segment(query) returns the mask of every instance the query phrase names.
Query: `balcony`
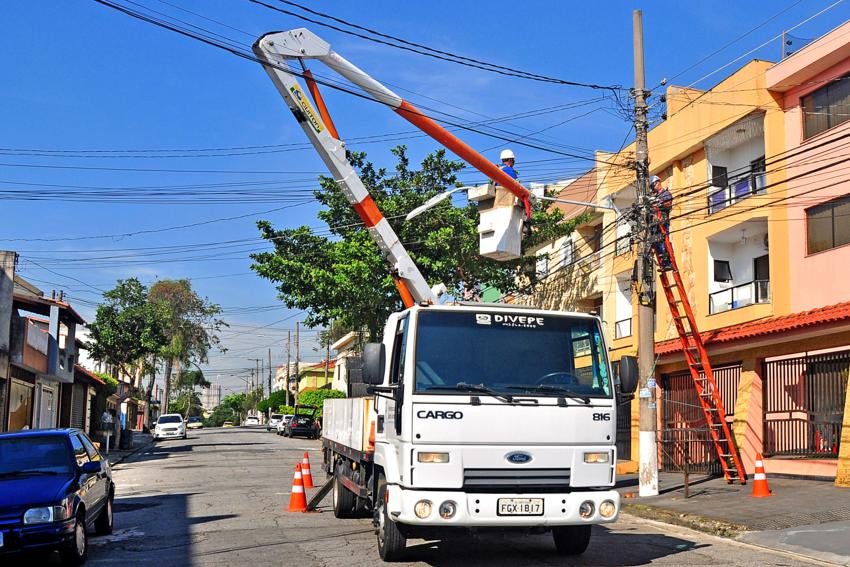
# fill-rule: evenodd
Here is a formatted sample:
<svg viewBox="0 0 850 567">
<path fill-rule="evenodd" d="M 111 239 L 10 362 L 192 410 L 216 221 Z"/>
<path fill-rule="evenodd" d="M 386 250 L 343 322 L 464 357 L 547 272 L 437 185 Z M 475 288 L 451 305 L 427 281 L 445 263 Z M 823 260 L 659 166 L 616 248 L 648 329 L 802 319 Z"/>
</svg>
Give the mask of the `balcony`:
<svg viewBox="0 0 850 567">
<path fill-rule="evenodd" d="M 755 304 L 770 303 L 770 280 L 755 280 L 753 281 L 741 284 L 709 294 L 709 313 L 714 314 L 736 309 Z"/>
<path fill-rule="evenodd" d="M 767 218 L 761 217 L 745 221 L 715 234 L 708 238 L 709 251 L 708 266 L 708 288 L 709 314 L 716 314 L 756 304 L 771 303 L 770 274 L 770 250 Z"/>
<path fill-rule="evenodd" d="M 714 214 L 752 195 L 761 194 L 765 193 L 765 174 L 762 172 L 749 173 L 734 180 L 727 185 L 721 188 L 713 187 L 709 188 L 708 201 L 708 208 L 709 214 Z"/>
</svg>

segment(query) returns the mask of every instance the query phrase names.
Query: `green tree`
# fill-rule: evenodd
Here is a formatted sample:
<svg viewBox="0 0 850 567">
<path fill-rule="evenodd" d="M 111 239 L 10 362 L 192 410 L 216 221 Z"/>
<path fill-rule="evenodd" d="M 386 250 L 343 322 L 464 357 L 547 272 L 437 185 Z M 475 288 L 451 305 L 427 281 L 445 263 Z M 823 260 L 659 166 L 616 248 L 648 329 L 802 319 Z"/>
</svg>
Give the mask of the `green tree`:
<svg viewBox="0 0 850 567">
<path fill-rule="evenodd" d="M 274 245 L 274 251 L 253 254 L 253 270 L 275 284 L 280 298 L 290 308 L 307 310 L 307 326 L 329 325 L 332 321 L 348 329 L 366 329 L 373 340 L 380 337 L 386 317 L 402 306 L 386 262 L 336 182 L 330 177 L 321 177 L 315 196 L 324 207 L 317 216 L 330 227 L 331 237 L 321 236 L 308 227 L 276 230 L 268 221 L 257 222 L 261 236 Z M 526 258 L 510 262 L 499 262 L 479 256 L 478 209 L 474 204 L 456 208 L 448 200 L 411 221 L 400 220 L 405 214 L 438 193 L 457 185 L 456 174 L 464 167 L 464 163 L 447 159 L 443 149 L 426 156 L 419 169 L 411 169 L 405 146 L 392 150 L 398 161 L 392 173 L 367 161 L 364 153 L 350 153 L 349 157 L 375 202 L 392 225 L 425 278 L 432 285 L 442 281 L 455 296 L 487 284 L 507 293 L 516 290 L 518 270 L 533 263 Z M 546 202 L 535 206 L 533 213 L 534 232 L 525 242 L 526 249 L 571 232 L 576 222 L 565 222 L 561 212 Z M 533 283 L 536 274 L 531 269 L 527 275 Z"/>
<path fill-rule="evenodd" d="M 220 405 L 214 408 L 208 420 L 205 421 L 205 425 L 210 426 L 219 427 L 226 421 L 237 422 L 239 421 L 238 414 L 230 407 L 226 405 Z"/>
<path fill-rule="evenodd" d="M 203 374 L 200 370 L 191 370 L 178 373 L 178 378 L 174 384 L 175 397 L 173 401 L 169 403 L 169 413 L 181 413 L 186 418 L 203 414 L 203 408 L 197 390 L 199 388 L 205 388 L 210 386 L 210 382 L 206 380 Z"/>
<path fill-rule="evenodd" d="M 339 390 L 325 389 L 307 390 L 298 395 L 298 406 L 305 405 L 316 406 L 318 409 L 317 415 L 321 415 L 323 412 L 323 404 L 325 399 L 345 398 L 347 394 Z"/>
<path fill-rule="evenodd" d="M 280 406 L 286 403 L 286 390 L 279 390 L 274 392 L 273 392 L 267 397 L 259 401 L 257 405 L 257 410 L 264 414 L 270 410 L 275 411 Z"/>
<path fill-rule="evenodd" d="M 183 365 L 192 362 L 202 363 L 207 362 L 210 349 L 216 347 L 222 350 L 218 334 L 227 323 L 217 317 L 221 312 L 220 306 L 198 296 L 188 279 L 170 280 L 157 281 L 150 289 L 149 300 L 161 319 L 166 340 L 157 353 L 164 362 L 165 386 L 164 398 L 166 407 L 171 396 L 172 372 L 175 367 L 181 372 Z M 154 388 L 151 382 L 148 389 Z"/>
<path fill-rule="evenodd" d="M 115 367 L 122 376 L 131 377 L 145 359 L 162 348 L 166 340 L 162 323 L 156 311 L 147 301 L 148 290 L 137 278 L 132 278 L 125 280 L 119 280 L 114 288 L 103 294 L 104 302 L 97 307 L 94 321 L 88 325 L 91 336 L 90 354 L 94 359 Z"/>
</svg>

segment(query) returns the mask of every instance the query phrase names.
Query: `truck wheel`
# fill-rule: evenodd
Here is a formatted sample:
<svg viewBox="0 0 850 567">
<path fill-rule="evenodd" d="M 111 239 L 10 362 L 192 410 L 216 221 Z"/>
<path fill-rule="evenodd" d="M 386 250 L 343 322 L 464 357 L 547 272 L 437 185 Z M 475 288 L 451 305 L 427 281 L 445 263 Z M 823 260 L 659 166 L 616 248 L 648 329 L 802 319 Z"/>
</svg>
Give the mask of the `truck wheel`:
<svg viewBox="0 0 850 567">
<path fill-rule="evenodd" d="M 559 526 L 553 527 L 552 532 L 555 545 L 559 554 L 564 555 L 578 555 L 583 553 L 587 548 L 589 544 L 591 533 L 591 525 L 574 525 L 572 526 Z"/>
<path fill-rule="evenodd" d="M 406 538 L 400 531 L 397 525 L 389 518 L 385 503 L 386 485 L 386 480 L 381 476 L 378 481 L 378 504 L 375 510 L 375 519 L 377 526 L 377 535 L 378 551 L 382 560 L 386 562 L 395 562 L 402 559 L 406 550 Z"/>
<path fill-rule="evenodd" d="M 339 471 L 334 476 L 332 496 L 334 516 L 341 519 L 346 519 L 355 517 L 355 509 L 357 496 L 346 488 L 342 483 L 340 478 L 341 474 Z"/>
</svg>

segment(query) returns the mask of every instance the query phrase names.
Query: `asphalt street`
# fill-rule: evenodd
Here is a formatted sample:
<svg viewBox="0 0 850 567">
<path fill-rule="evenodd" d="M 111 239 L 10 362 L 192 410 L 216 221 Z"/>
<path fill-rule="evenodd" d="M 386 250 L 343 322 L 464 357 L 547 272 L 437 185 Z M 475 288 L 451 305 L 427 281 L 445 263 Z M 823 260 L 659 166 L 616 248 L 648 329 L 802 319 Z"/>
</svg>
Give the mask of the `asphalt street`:
<svg viewBox="0 0 850 567">
<path fill-rule="evenodd" d="M 283 438 L 262 429 L 233 428 L 191 432 L 189 439 L 162 442 L 114 467 L 117 495 L 115 505 L 115 533 L 109 537 L 91 537 L 89 565 L 223 566 L 227 565 L 325 567 L 380 564 L 370 520 L 335 520 L 327 497 L 318 514 L 285 513 L 295 464 L 308 449 L 316 481 L 324 481 L 317 441 Z M 672 526 L 626 517 L 612 526 L 595 528 L 588 552 L 576 559 L 557 556 L 550 536 L 492 535 L 441 542 L 412 541 L 409 546 L 409 565 L 486 565 L 490 566 L 543 565 L 767 565 L 790 566 L 815 564 L 787 554 L 780 554 Z M 57 557 L 47 556 L 19 561 L 22 566 L 59 564 Z"/>
</svg>

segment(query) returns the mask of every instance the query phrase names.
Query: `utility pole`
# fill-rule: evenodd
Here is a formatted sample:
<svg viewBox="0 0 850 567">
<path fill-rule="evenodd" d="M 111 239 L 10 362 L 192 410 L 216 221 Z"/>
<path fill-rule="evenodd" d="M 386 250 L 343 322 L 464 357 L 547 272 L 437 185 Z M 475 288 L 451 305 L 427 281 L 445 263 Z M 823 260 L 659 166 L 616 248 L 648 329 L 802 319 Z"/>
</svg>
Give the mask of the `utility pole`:
<svg viewBox="0 0 850 567">
<path fill-rule="evenodd" d="M 637 209 L 636 230 L 638 237 L 637 277 L 639 289 L 638 320 L 638 363 L 640 376 L 639 385 L 639 495 L 643 497 L 658 495 L 657 407 L 655 397 L 654 358 L 654 296 L 653 291 L 655 267 L 650 241 L 652 210 L 650 205 L 648 191 L 649 172 L 647 131 L 648 127 L 645 82 L 642 10 L 634 10 L 633 17 L 634 83 L 635 113 L 634 125 L 636 133 L 636 203 Z"/>
<path fill-rule="evenodd" d="M 268 396 L 270 396 L 272 392 L 272 362 L 271 347 L 268 350 L 268 381 L 267 379 L 268 387 Z"/>
<path fill-rule="evenodd" d="M 300 371 L 300 323 L 296 322 L 296 332 L 295 336 L 296 352 L 296 398 L 295 402 L 297 403 L 297 384 L 299 379 Z"/>
<path fill-rule="evenodd" d="M 326 352 L 324 372 L 324 382 L 327 386 L 328 382 L 329 373 L 330 343 L 330 338 L 328 335 L 326 342 Z"/>
<path fill-rule="evenodd" d="M 291 331 L 287 331 L 287 350 L 286 373 L 286 381 L 285 388 L 286 392 L 285 397 L 287 406 L 292 405 L 290 402 L 290 376 L 291 354 Z"/>
</svg>

